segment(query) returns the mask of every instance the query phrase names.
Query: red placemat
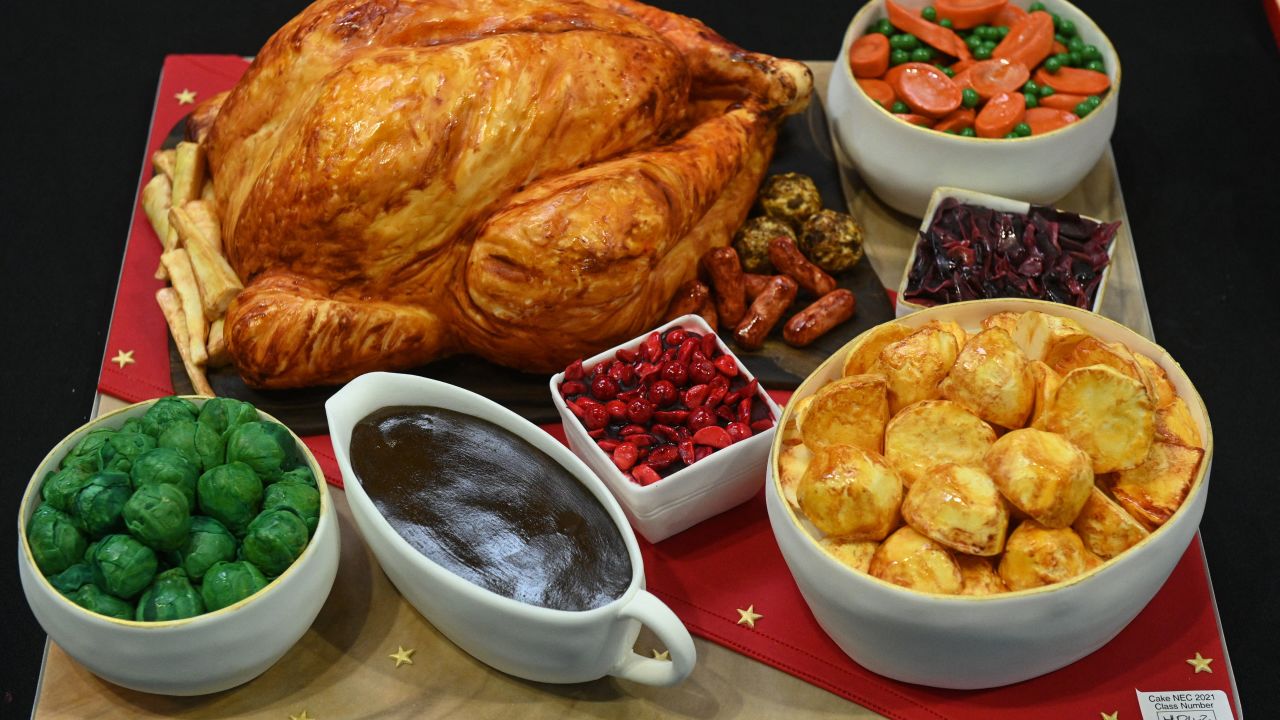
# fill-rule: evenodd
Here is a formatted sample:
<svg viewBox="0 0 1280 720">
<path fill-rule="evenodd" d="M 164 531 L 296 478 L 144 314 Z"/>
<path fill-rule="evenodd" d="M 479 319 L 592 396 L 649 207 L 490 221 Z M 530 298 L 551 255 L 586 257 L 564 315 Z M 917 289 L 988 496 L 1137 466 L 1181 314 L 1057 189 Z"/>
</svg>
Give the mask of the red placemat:
<svg viewBox="0 0 1280 720">
<path fill-rule="evenodd" d="M 655 546 L 640 539 L 649 589 L 665 601 L 695 634 L 754 658 L 884 715 L 901 720 L 1024 720 L 1029 717 L 1134 720 L 1141 718 L 1135 691 L 1222 690 L 1234 699 L 1234 689 L 1199 538 L 1192 544 L 1162 590 L 1132 624 L 1104 648 L 1073 665 L 1046 676 L 1007 687 L 980 691 L 946 691 L 895 682 L 870 673 L 845 656 L 820 628 L 801 597 L 774 540 L 761 496 Z M 99 384 L 101 392 L 134 402 L 171 393 L 167 329 L 153 296 L 161 284 L 152 277 L 160 254 L 159 243 L 139 206 L 135 210 Z M 231 87 L 249 65 L 241 57 L 182 55 L 165 58 L 140 187 L 151 175 L 149 157 L 192 106 L 182 102 L 193 92 L 197 101 Z M 330 483 L 341 485 L 328 436 L 303 438 L 318 457 Z M 760 616 L 753 629 L 739 623 L 739 610 L 752 606 Z M 1187 660 L 1197 656 L 1213 659 L 1208 672 L 1197 672 Z M 543 426 L 563 442 L 560 426 Z"/>
</svg>

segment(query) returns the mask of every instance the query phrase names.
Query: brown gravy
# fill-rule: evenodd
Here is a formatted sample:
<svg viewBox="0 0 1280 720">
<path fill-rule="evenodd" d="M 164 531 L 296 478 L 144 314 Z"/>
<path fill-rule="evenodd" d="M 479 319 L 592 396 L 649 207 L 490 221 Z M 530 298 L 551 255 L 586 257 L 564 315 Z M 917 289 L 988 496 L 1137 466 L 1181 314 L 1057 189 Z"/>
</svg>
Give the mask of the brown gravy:
<svg viewBox="0 0 1280 720">
<path fill-rule="evenodd" d="M 601 606 L 624 594 L 631 581 L 632 569 L 625 540 L 602 504 L 564 467 L 524 439 L 486 420 L 449 410 L 423 406 L 390 406 L 374 411 L 359 422 L 352 431 L 350 454 L 353 468 L 369 498 L 402 537 L 423 554 L 465 580 L 496 593 L 528 604 L 576 612 Z"/>
</svg>

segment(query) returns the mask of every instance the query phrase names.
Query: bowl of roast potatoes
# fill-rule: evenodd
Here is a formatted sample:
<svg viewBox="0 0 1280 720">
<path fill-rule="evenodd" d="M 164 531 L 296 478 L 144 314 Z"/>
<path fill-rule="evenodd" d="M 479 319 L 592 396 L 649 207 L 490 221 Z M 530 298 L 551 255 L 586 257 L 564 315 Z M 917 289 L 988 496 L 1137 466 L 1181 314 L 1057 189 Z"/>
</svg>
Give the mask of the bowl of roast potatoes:
<svg viewBox="0 0 1280 720">
<path fill-rule="evenodd" d="M 980 688 L 1014 683 L 1064 667 L 1103 646 L 1130 622 L 1158 591 L 1187 549 L 1203 513 L 1213 446 L 1208 411 L 1184 371 L 1162 348 L 1123 326 L 1082 309 L 1043 301 L 1006 299 L 963 302 L 931 308 L 870 329 L 848 343 L 806 379 L 786 406 L 771 454 L 766 494 L 770 521 L 786 562 L 819 623 L 847 654 L 868 669 L 894 679 L 937 687 Z"/>
</svg>

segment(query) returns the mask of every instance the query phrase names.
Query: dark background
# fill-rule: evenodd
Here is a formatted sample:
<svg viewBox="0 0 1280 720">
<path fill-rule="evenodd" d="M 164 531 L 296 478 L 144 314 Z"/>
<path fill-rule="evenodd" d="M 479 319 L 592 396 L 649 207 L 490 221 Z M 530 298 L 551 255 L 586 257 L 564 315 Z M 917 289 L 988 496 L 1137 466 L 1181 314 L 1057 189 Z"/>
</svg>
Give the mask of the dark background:
<svg viewBox="0 0 1280 720">
<path fill-rule="evenodd" d="M 1280 543 L 1272 533 L 1280 499 L 1277 454 L 1280 405 L 1275 277 L 1280 239 L 1280 59 L 1259 0 L 1202 3 L 1180 0 L 1152 3 L 1078 0 L 1118 47 L 1126 79 L 1113 143 L 1156 335 L 1198 385 L 1213 417 L 1216 449 L 1211 494 L 1202 529 L 1216 595 L 1243 704 L 1270 718 L 1280 712 L 1280 653 L 1277 649 Z M 0 517 L 10 529 L 31 470 L 57 440 L 89 417 L 162 59 L 166 53 L 252 53 L 304 3 L 246 1 L 170 2 L 75 2 L 7 3 L 0 24 L 3 67 L 0 233 L 0 361 Z M 703 19 L 725 36 L 753 50 L 802 59 L 834 59 L 845 27 L 860 3 L 822 0 L 783 3 L 760 0 L 667 0 L 659 4 Z M 0 717 L 26 717 L 33 699 L 44 638 L 23 600 L 14 563 L 15 530 L 8 529 L 0 541 L 0 653 Z"/>
</svg>

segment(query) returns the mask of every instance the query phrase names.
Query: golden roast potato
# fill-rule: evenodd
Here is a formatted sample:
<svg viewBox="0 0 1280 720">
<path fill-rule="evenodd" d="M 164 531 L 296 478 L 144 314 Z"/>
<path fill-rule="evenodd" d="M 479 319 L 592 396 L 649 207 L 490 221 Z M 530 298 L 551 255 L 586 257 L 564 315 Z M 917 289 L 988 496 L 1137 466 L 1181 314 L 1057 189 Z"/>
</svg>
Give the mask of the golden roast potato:
<svg viewBox="0 0 1280 720">
<path fill-rule="evenodd" d="M 1143 381 L 1156 407 L 1161 409 L 1178 398 L 1177 391 L 1164 369 L 1149 357 L 1140 353 L 1132 352 L 1136 362 L 1143 375 Z"/>
<path fill-rule="evenodd" d="M 1004 330 L 1012 336 L 1015 328 L 1020 317 L 1021 313 L 1010 311 L 1002 311 L 988 316 L 981 321 L 981 328 L 985 330 L 995 328 L 999 328 Z"/>
<path fill-rule="evenodd" d="M 810 395 L 796 401 L 795 407 L 781 430 L 781 441 L 784 446 L 794 445 L 802 442 L 800 427 L 803 417 L 814 396 Z"/>
<path fill-rule="evenodd" d="M 1189 447 L 1203 448 L 1203 443 L 1198 429 L 1187 405 L 1180 397 L 1174 397 L 1172 401 L 1155 411 L 1155 425 L 1154 436 L 1155 440 L 1183 445 Z"/>
<path fill-rule="evenodd" d="M 1094 485 L 1090 457 L 1063 436 L 1031 428 L 1025 428 L 1008 432 L 993 444 L 985 459 L 985 468 L 1002 495 L 1017 508 L 1047 528 L 1065 528 L 1071 524 L 1088 498 Z"/>
<path fill-rule="evenodd" d="M 793 507 L 799 507 L 797 493 L 799 485 L 813 457 L 813 453 L 802 442 L 783 446 L 778 458 L 779 483 L 785 498 Z"/>
<path fill-rule="evenodd" d="M 1036 387 L 1032 412 L 1027 425 L 1039 429 L 1043 429 L 1043 418 L 1061 383 L 1061 376 L 1055 371 L 1042 361 L 1037 360 L 1030 363 L 1029 369 L 1036 383 Z"/>
<path fill-rule="evenodd" d="M 828 537 L 820 541 L 821 547 L 843 564 L 853 569 L 864 573 L 868 572 L 871 560 L 879 546 L 879 542 L 871 541 L 850 540 L 846 538 Z"/>
<path fill-rule="evenodd" d="M 957 323 L 953 321 L 939 320 L 933 320 L 922 325 L 920 329 L 928 328 L 942 330 L 951 334 L 955 339 L 958 348 L 963 348 L 969 339 L 969 334 Z"/>
<path fill-rule="evenodd" d="M 987 422 L 1006 428 L 1019 428 L 1023 426 L 1033 407 L 1035 396 L 1035 380 L 1025 356 L 1006 331 L 993 327 L 973 336 L 963 347 L 940 387 L 943 396 L 962 405 Z"/>
<path fill-rule="evenodd" d="M 1070 351 L 1074 344 L 1090 336 L 1088 332 L 1074 320 L 1033 311 L 1026 311 L 1018 317 L 1012 336 L 1029 360 L 1041 360 L 1052 366 L 1059 356 Z"/>
<path fill-rule="evenodd" d="M 923 592 L 958 594 L 964 585 L 958 564 L 951 552 L 908 526 L 904 526 L 896 531 L 883 542 L 873 555 L 868 572 L 874 576 L 891 583 Z"/>
<path fill-rule="evenodd" d="M 1022 522 L 1010 535 L 998 567 L 998 573 L 1009 589 L 1014 591 L 1044 586 L 1064 581 L 1081 574 L 1089 569 L 1094 562 L 1080 537 L 1070 528 L 1047 528 L 1033 520 Z"/>
<path fill-rule="evenodd" d="M 908 337 L 885 346 L 867 373 L 883 375 L 887 379 L 890 416 L 909 405 L 922 400 L 935 399 L 941 396 L 939 384 L 951 369 L 959 352 L 959 347 L 951 333 L 937 328 L 922 328 Z"/>
<path fill-rule="evenodd" d="M 813 450 L 834 445 L 850 445 L 877 453 L 881 452 L 884 432 L 890 416 L 886 381 L 884 376 L 865 374 L 844 377 L 830 383 L 821 388 L 806 407 L 799 428 L 804 444 Z"/>
<path fill-rule="evenodd" d="M 915 329 L 896 322 L 890 322 L 878 326 L 866 332 L 853 348 L 851 348 L 845 360 L 842 374 L 846 376 L 863 374 L 872 366 L 885 346 L 903 339 L 914 333 Z"/>
<path fill-rule="evenodd" d="M 908 488 L 932 468 L 945 463 L 982 467 L 986 453 L 996 438 L 994 430 L 981 419 L 960 405 L 949 400 L 927 400 L 910 405 L 894 416 L 887 425 L 884 438 L 884 456 Z"/>
<path fill-rule="evenodd" d="M 796 492 L 800 508 L 815 526 L 826 535 L 846 537 L 853 540 L 882 540 L 899 525 L 899 511 L 903 494 L 903 486 L 897 475 L 879 455 L 848 445 L 835 445 L 816 449 Z"/>
<path fill-rule="evenodd" d="M 1134 468 L 1117 471 L 1111 479 L 1109 488 L 1118 503 L 1137 519 L 1149 528 L 1154 529 L 1165 523 L 1182 504 L 1189 492 L 1204 453 L 1202 449 L 1158 441 L 1153 443 L 1144 462 Z"/>
<path fill-rule="evenodd" d="M 1009 512 L 993 480 L 982 469 L 949 464 L 939 466 L 913 484 L 908 491 L 902 505 L 902 518 L 916 531 L 945 546 L 962 553 L 987 557 L 998 555 L 1002 550 L 1009 523 Z"/>
<path fill-rule="evenodd" d="M 1105 365 L 1093 365 L 1072 370 L 1066 374 L 1042 422 L 1046 430 L 1061 434 L 1089 455 L 1096 474 L 1137 467 L 1146 458 L 1154 433 L 1154 409 L 1150 398 L 1142 383 Z"/>
<path fill-rule="evenodd" d="M 1112 558 L 1136 544 L 1149 534 L 1146 528 L 1101 490 L 1094 486 L 1087 501 L 1071 526 L 1090 551 L 1104 559 Z"/>
<path fill-rule="evenodd" d="M 1141 383 L 1142 375 L 1132 354 L 1126 347 L 1118 343 L 1107 344 L 1093 337 L 1087 337 L 1072 345 L 1070 350 L 1059 355 L 1050 366 L 1059 374 L 1064 376 L 1072 370 L 1093 365 L 1105 365 Z"/>
<path fill-rule="evenodd" d="M 962 579 L 961 595 L 990 595 L 1008 592 L 1007 587 L 996 571 L 991 560 L 987 558 L 963 554 L 953 554 L 960 570 Z"/>
</svg>

